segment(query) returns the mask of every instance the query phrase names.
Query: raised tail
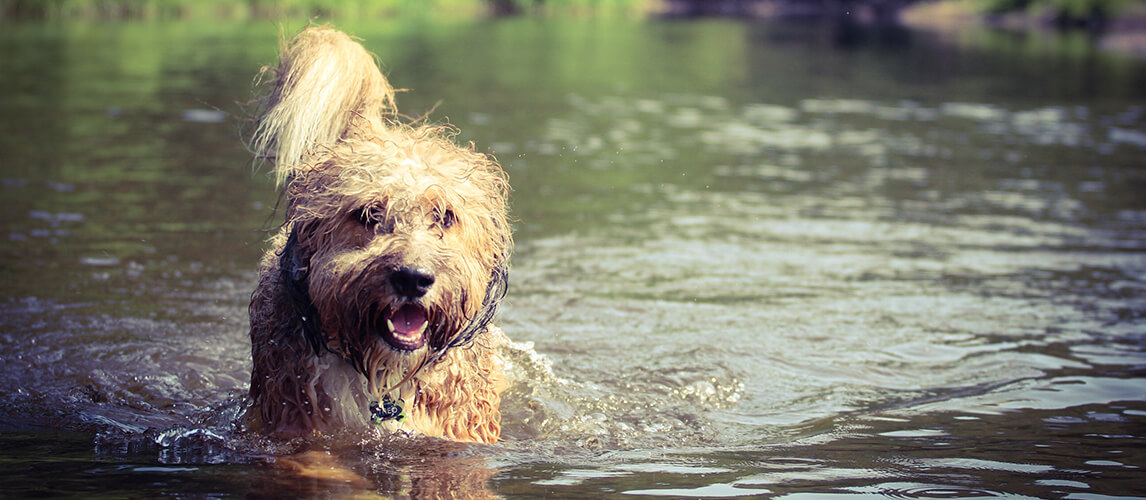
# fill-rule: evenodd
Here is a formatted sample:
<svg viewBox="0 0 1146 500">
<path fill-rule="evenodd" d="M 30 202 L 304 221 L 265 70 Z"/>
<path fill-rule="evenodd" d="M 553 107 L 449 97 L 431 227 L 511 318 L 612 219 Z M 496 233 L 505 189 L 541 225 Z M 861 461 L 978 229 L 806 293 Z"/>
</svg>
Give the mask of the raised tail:
<svg viewBox="0 0 1146 500">
<path fill-rule="evenodd" d="M 334 142 L 354 134 L 355 128 L 380 123 L 383 113 L 394 113 L 394 90 L 381 72 L 373 56 L 360 44 L 347 35 L 328 26 L 308 27 L 290 40 L 281 42 L 278 66 L 264 68 L 263 77 L 269 78 L 270 93 L 261 100 L 261 110 L 250 146 L 257 158 L 270 161 L 274 166 L 277 185 L 281 185 L 301 163 L 307 151 L 320 144 Z"/>
</svg>

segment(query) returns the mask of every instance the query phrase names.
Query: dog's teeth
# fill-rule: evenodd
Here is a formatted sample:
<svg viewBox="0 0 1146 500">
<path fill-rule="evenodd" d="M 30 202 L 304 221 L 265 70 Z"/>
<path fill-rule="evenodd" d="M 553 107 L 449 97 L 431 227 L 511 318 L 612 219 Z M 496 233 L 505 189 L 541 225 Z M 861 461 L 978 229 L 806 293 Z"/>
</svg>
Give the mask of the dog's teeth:
<svg viewBox="0 0 1146 500">
<path fill-rule="evenodd" d="M 420 334 L 424 333 L 428 326 L 428 321 L 422 323 L 418 331 L 419 335 Z"/>
<path fill-rule="evenodd" d="M 392 320 L 388 319 L 387 320 L 387 326 L 390 332 L 395 332 L 395 326 Z"/>
</svg>

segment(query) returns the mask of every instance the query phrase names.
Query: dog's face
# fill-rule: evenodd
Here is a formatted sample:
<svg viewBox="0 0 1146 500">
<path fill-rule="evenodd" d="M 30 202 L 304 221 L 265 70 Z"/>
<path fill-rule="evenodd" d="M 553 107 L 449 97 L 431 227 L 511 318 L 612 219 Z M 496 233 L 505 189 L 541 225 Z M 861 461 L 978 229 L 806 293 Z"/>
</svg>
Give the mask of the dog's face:
<svg viewBox="0 0 1146 500">
<path fill-rule="evenodd" d="M 371 378 L 411 356 L 423 356 L 450 343 L 482 309 L 492 279 L 503 279 L 511 242 L 506 216 L 507 183 L 503 172 L 491 158 L 450 144 L 430 129 L 419 133 L 408 131 L 346 142 L 325 151 L 308 168 L 300 169 L 290 184 L 288 215 L 293 231 L 282 258 L 284 277 L 303 289 L 318 316 L 320 344 L 346 358 Z"/>
</svg>

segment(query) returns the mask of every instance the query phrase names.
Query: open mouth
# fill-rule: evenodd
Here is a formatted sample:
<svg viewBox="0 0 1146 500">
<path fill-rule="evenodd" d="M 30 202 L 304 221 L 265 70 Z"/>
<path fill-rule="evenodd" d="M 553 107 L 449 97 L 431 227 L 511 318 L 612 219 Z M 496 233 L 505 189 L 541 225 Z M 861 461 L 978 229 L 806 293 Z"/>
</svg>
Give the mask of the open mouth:
<svg viewBox="0 0 1146 500">
<path fill-rule="evenodd" d="M 424 347 L 427 338 L 426 333 L 428 326 L 427 311 L 422 307 L 415 304 L 408 303 L 395 308 L 391 307 L 383 311 L 379 323 L 376 327 L 386 342 L 396 349 L 400 350 L 411 351 Z"/>
</svg>

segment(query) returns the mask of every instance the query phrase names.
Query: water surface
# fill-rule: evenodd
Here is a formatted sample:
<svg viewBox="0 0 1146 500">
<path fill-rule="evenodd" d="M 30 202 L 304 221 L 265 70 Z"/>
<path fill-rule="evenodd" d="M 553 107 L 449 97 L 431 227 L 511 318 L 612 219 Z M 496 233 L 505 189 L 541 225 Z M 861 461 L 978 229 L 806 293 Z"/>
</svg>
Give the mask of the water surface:
<svg viewBox="0 0 1146 500">
<path fill-rule="evenodd" d="M 442 24 L 409 20 L 344 25 L 378 55 L 397 88 L 402 111 L 458 124 L 461 139 L 496 154 L 511 176 L 517 243 L 510 292 L 498 321 L 515 341 L 512 371 L 520 379 L 503 402 L 505 440 L 489 447 L 373 435 L 335 435 L 309 446 L 315 454 L 290 456 L 299 448 L 241 435 L 236 428 L 249 373 L 246 307 L 264 240 L 281 218 L 272 180 L 254 167 L 241 141 L 253 75 L 275 55 L 278 28 L 270 23 L 10 24 L 0 31 L 0 256 L 0 358 L 0 435 L 4 492 L 69 496 L 425 495 L 536 497 L 977 497 L 1102 498 L 1145 495 L 1146 431 L 1146 65 L 1065 37 L 978 32 L 948 36 L 844 27 L 747 23 L 513 19 Z M 345 475 L 320 481 L 298 473 L 314 463 L 337 466 Z"/>
</svg>

